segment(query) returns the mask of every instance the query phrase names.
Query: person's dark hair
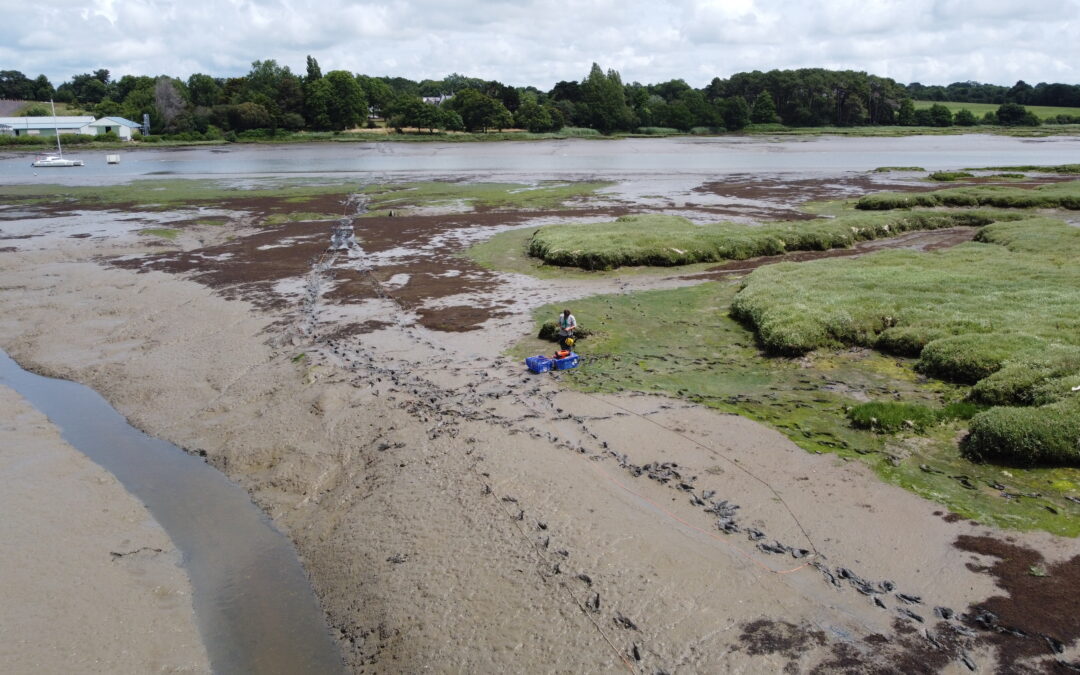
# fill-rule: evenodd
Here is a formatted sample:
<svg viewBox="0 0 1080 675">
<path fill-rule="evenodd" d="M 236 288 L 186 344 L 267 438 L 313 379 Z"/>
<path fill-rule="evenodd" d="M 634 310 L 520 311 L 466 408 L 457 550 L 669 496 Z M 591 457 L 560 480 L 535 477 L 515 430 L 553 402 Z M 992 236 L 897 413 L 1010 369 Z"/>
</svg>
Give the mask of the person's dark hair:
<svg viewBox="0 0 1080 675">
<path fill-rule="evenodd" d="M 564 315 L 569 315 L 571 312 L 571 310 L 569 309 L 564 309 L 563 312 Z"/>
</svg>

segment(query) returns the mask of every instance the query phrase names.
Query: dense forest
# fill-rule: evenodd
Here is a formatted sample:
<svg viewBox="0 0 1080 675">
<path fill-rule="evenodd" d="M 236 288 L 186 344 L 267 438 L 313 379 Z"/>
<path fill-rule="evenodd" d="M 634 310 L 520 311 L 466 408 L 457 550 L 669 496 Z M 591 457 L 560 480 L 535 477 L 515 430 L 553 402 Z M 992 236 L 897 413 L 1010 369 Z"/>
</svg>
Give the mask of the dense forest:
<svg viewBox="0 0 1080 675">
<path fill-rule="evenodd" d="M 152 132 L 193 139 L 275 134 L 281 131 L 337 131 L 375 124 L 376 117 L 396 129 L 479 131 L 519 128 L 541 133 L 575 126 L 606 134 L 621 132 L 655 133 L 667 131 L 710 133 L 772 123 L 795 127 L 882 125 L 939 126 L 987 124 L 1038 125 L 1041 121 L 1022 107 L 1026 105 L 1080 106 L 1080 85 L 1016 83 L 1013 87 L 967 82 L 942 86 L 907 85 L 863 72 L 826 70 L 821 68 L 743 72 L 696 89 L 680 79 L 655 84 L 623 83 L 618 72 L 595 65 L 581 81 L 559 81 L 548 92 L 453 74 L 439 80 L 415 81 L 399 77 L 377 77 L 336 70 L 323 73 L 316 59 L 308 56 L 305 73 L 295 73 L 273 60 L 255 61 L 246 76 L 225 78 L 198 73 L 185 79 L 126 75 L 114 81 L 106 69 L 78 75 L 54 88 L 45 75 L 32 79 L 15 70 L 0 71 L 0 98 L 64 102 L 98 116 L 120 116 L 139 122 L 149 114 Z M 1001 108 L 978 119 L 967 109 L 954 113 L 941 104 L 916 110 L 912 100 L 947 101 L 1001 104 Z M 1076 116 L 1062 115 L 1053 122 L 1080 123 L 1080 109 Z M 46 108 L 36 105 L 25 114 L 48 115 Z"/>
</svg>

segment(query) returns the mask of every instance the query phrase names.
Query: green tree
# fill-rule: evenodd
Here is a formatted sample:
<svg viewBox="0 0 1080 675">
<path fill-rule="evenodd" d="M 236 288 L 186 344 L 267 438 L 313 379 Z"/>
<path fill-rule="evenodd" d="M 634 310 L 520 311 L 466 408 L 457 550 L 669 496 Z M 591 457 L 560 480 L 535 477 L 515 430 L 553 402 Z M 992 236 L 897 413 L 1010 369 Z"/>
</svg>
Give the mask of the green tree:
<svg viewBox="0 0 1080 675">
<path fill-rule="evenodd" d="M 737 95 L 725 100 L 723 113 L 724 125 L 729 131 L 736 131 L 745 128 L 750 122 L 750 109 L 745 99 L 741 96 Z"/>
<path fill-rule="evenodd" d="M 405 95 L 395 101 L 391 108 L 392 113 L 389 119 L 390 124 L 400 131 L 403 127 L 414 127 L 418 130 L 427 129 L 432 133 L 437 129 L 443 127 L 445 119 L 441 111 L 437 106 L 423 102 L 419 97 Z"/>
<path fill-rule="evenodd" d="M 155 106 L 155 80 L 148 77 L 136 79 L 122 102 L 122 117 L 141 123 L 144 114 L 149 114 L 151 119 L 151 131 L 159 134 L 162 130 L 162 120 Z"/>
<path fill-rule="evenodd" d="M 98 104 L 94 107 L 93 112 L 96 117 L 103 117 L 118 116 L 122 114 L 122 108 L 120 104 L 109 98 L 105 98 Z"/>
<path fill-rule="evenodd" d="M 352 74 L 341 70 L 337 70 L 328 72 L 323 78 L 328 84 L 330 88 L 330 99 L 327 106 L 327 110 L 331 126 L 334 130 L 342 130 L 357 127 L 367 116 L 367 102 L 362 89 Z"/>
<path fill-rule="evenodd" d="M 530 132 L 537 133 L 548 131 L 552 126 L 551 114 L 547 108 L 541 106 L 533 100 L 528 100 L 521 104 L 515 114 L 515 121 L 517 126 L 525 129 Z"/>
<path fill-rule="evenodd" d="M 332 91 L 330 85 L 325 78 L 320 78 L 305 84 L 305 118 L 309 127 L 316 130 L 329 130 L 332 124 L 329 113 L 329 108 Z"/>
<path fill-rule="evenodd" d="M 1027 110 L 1024 106 L 1017 103 L 1009 102 L 998 107 L 996 114 L 997 122 L 1002 125 L 1007 126 L 1039 126 L 1041 123 L 1037 116 Z"/>
<path fill-rule="evenodd" d="M 467 131 L 485 131 L 489 128 L 495 127 L 503 111 L 508 112 L 500 102 L 474 89 L 466 89 L 457 93 L 449 102 L 450 107 L 461 115 L 464 126 Z"/>
<path fill-rule="evenodd" d="M 187 83 L 188 91 L 193 105 L 209 107 L 218 104 L 222 89 L 219 83 L 212 76 L 200 73 L 196 73 L 189 76 Z"/>
<path fill-rule="evenodd" d="M 689 131 L 694 125 L 695 119 L 688 106 L 682 100 L 676 100 L 666 106 L 666 113 L 662 126 L 673 128 L 683 131 Z"/>
<path fill-rule="evenodd" d="M 915 115 L 915 110 L 913 102 L 910 98 L 904 98 L 900 103 L 896 121 L 899 126 L 913 126 L 916 124 Z"/>
<path fill-rule="evenodd" d="M 34 100 L 43 101 L 53 98 L 55 91 L 52 85 L 45 75 L 41 74 L 34 81 L 32 94 L 28 97 Z"/>
<path fill-rule="evenodd" d="M 970 110 L 964 108 L 955 113 L 954 122 L 957 126 L 976 126 L 978 122 L 975 116 Z"/>
<path fill-rule="evenodd" d="M 769 124 L 779 122 L 779 118 L 772 97 L 767 90 L 762 90 L 755 100 L 753 106 L 751 114 L 751 122 L 758 124 Z"/>
<path fill-rule="evenodd" d="M 21 72 L 16 70 L 0 70 L 0 98 L 13 99 L 34 100 L 35 87 L 33 82 Z"/>
<path fill-rule="evenodd" d="M 444 129 L 451 131 L 465 131 L 465 126 L 460 114 L 456 111 L 448 108 L 440 108 L 440 112 L 442 116 L 442 125 Z"/>
<path fill-rule="evenodd" d="M 364 75 L 358 75 L 357 80 L 364 92 L 368 103 L 378 115 L 385 116 L 386 108 L 391 104 L 395 97 L 395 93 L 391 87 L 382 79 L 369 77 Z"/>
<path fill-rule="evenodd" d="M 560 108 L 550 103 L 548 103 L 543 106 L 550 116 L 551 122 L 550 131 L 560 131 L 566 124 L 566 120 Z"/>
<path fill-rule="evenodd" d="M 953 116 L 950 110 L 945 106 L 939 103 L 934 103 L 929 110 L 931 125 L 937 127 L 945 127 L 952 126 L 953 122 Z"/>
<path fill-rule="evenodd" d="M 587 112 L 588 125 L 606 135 L 618 130 L 628 130 L 634 127 L 633 118 L 625 99 L 624 88 L 617 71 L 611 70 L 605 75 L 598 64 L 594 63 L 589 74 L 581 84 L 581 103 Z"/>
<path fill-rule="evenodd" d="M 309 83 L 322 78 L 322 73 L 319 65 L 316 59 L 309 55 L 306 58 L 306 72 L 305 83 Z"/>
<path fill-rule="evenodd" d="M 1035 89 L 1021 79 L 1005 94 L 1005 101 L 1008 103 L 1020 104 L 1021 105 L 1029 103 Z"/>
<path fill-rule="evenodd" d="M 229 116 L 230 127 L 235 130 L 243 131 L 245 130 L 270 128 L 272 123 L 271 115 L 263 106 L 249 101 L 230 107 Z"/>
</svg>

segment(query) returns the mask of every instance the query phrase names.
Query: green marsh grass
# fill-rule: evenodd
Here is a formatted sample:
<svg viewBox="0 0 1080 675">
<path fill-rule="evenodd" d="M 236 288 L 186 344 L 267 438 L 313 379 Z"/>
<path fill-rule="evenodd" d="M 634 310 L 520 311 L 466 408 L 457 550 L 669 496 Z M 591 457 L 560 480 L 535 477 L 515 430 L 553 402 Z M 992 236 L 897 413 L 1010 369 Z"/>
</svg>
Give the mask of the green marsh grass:
<svg viewBox="0 0 1080 675">
<path fill-rule="evenodd" d="M 915 230 L 931 230 L 949 227 L 985 225 L 1003 217 L 989 212 L 957 212 L 919 211 L 865 217 L 872 214 L 847 214 L 831 219 L 773 223 L 757 226 L 732 223 L 697 225 L 679 216 L 657 215 L 622 216 L 613 222 L 546 226 L 536 231 L 528 245 L 528 254 L 547 264 L 589 270 L 608 270 L 626 266 L 677 266 L 728 260 L 738 260 L 799 250 L 824 250 L 849 247 L 860 241 L 877 239 Z"/>
<path fill-rule="evenodd" d="M 933 181 L 944 182 L 950 182 L 963 179 L 976 177 L 972 173 L 965 171 L 938 171 L 929 174 L 928 178 Z"/>
<path fill-rule="evenodd" d="M 169 240 L 171 241 L 176 239 L 180 235 L 180 230 L 165 228 L 147 228 L 147 229 L 138 230 L 140 234 L 157 237 Z"/>
<path fill-rule="evenodd" d="M 919 376 L 913 359 L 886 355 L 867 349 L 818 350 L 799 359 L 769 356 L 757 346 L 754 333 L 729 315 L 738 286 L 730 282 L 712 282 L 676 289 L 590 297 L 574 301 L 572 307 L 581 324 L 594 332 L 581 345 L 582 367 L 559 374 L 562 384 L 589 393 L 649 392 L 681 398 L 722 411 L 746 416 L 778 430 L 807 451 L 833 454 L 844 460 L 865 462 L 885 481 L 901 486 L 938 503 L 963 516 L 1001 527 L 1044 530 L 1066 536 L 1080 536 L 1080 507 L 1064 499 L 1064 495 L 1080 495 L 1080 470 L 1067 468 L 1004 468 L 984 463 L 973 463 L 961 454 L 954 439 L 966 429 L 967 419 L 986 407 L 963 400 L 969 388 Z M 921 432 L 904 425 L 897 435 L 853 427 L 847 411 L 867 400 L 897 399 L 930 410 L 934 415 Z M 531 336 L 514 347 L 510 353 L 517 358 L 551 351 L 550 343 Z M 536 309 L 533 335 L 563 307 L 559 303 Z M 1041 493 L 1043 497 L 1006 500 L 989 484 L 1003 483 L 1013 492 Z M 954 476 L 965 476 L 977 489 L 966 488 Z"/>
<path fill-rule="evenodd" d="M 857 210 L 876 211 L 922 207 L 926 208 L 939 207 L 1045 208 L 1080 209 L 1080 180 L 1042 185 L 1029 189 L 1007 186 L 985 185 L 951 188 L 921 193 L 876 193 L 862 197 L 856 203 Z"/>
<path fill-rule="evenodd" d="M 1080 402 L 1074 395 L 1038 407 L 1043 388 L 1056 385 L 1063 392 L 1064 379 L 1080 374 L 1080 265 L 1080 230 L 1048 217 L 987 225 L 976 235 L 979 241 L 936 253 L 886 251 L 854 260 L 782 264 L 760 268 L 748 276 L 732 305 L 732 315 L 754 328 L 763 347 L 772 353 L 798 355 L 817 349 L 853 345 L 886 349 L 919 357 L 918 370 L 942 379 L 975 385 L 970 397 L 975 401 L 1028 407 L 999 407 L 977 414 L 971 421 L 971 435 L 962 447 L 969 456 L 1004 458 L 1019 464 L 1054 462 L 1080 466 L 1080 437 L 1054 427 Z"/>
<path fill-rule="evenodd" d="M 1064 165 L 1031 165 L 999 166 L 965 169 L 965 171 L 994 171 L 1013 172 L 1044 173 L 1068 175 L 1073 174 L 1080 174 L 1080 164 L 1068 164 Z"/>
</svg>

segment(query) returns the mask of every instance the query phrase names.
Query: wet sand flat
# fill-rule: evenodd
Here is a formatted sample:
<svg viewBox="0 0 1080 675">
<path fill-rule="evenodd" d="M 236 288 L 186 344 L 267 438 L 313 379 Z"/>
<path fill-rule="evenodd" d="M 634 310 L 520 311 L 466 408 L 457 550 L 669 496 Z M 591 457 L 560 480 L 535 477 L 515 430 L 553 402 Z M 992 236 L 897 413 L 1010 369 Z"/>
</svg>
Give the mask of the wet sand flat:
<svg viewBox="0 0 1080 675">
<path fill-rule="evenodd" d="M 180 557 L 168 537 L 140 503 L 128 494 L 115 478 L 63 441 L 54 425 L 11 389 L 0 385 L 0 482 L 0 509 L 5 515 L 0 521 L 0 597 L 0 671 L 11 673 L 145 673 L 149 672 L 210 673 L 209 662 L 194 621 L 190 582 L 180 566 Z"/>
</svg>

